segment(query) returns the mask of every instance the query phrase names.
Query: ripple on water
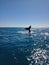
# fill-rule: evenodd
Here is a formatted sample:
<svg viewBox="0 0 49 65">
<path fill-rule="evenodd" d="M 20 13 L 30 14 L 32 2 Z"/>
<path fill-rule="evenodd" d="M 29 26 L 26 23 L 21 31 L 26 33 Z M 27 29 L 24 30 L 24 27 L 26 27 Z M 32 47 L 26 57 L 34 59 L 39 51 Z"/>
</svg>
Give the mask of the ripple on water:
<svg viewBox="0 0 49 65">
<path fill-rule="evenodd" d="M 39 49 L 33 49 L 35 50 L 31 51 L 31 53 L 27 58 L 28 62 L 30 62 L 30 64 L 28 65 L 33 65 L 31 64 L 38 65 L 42 65 L 46 64 L 47 65 L 49 62 L 49 58 L 48 51 L 43 49 L 37 48 Z"/>
</svg>

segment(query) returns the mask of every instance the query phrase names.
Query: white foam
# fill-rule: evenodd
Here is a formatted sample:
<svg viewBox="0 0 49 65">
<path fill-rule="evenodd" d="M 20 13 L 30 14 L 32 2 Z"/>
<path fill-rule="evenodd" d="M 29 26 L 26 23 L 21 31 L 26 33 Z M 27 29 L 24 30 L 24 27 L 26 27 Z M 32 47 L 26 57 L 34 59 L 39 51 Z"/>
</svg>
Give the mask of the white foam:
<svg viewBox="0 0 49 65">
<path fill-rule="evenodd" d="M 49 33 L 45 32 L 45 35 L 49 36 Z"/>
<path fill-rule="evenodd" d="M 29 32 L 27 31 L 19 31 L 16 33 L 20 33 L 25 34 Z"/>
<path fill-rule="evenodd" d="M 27 60 L 30 61 L 31 61 L 31 59 L 27 57 Z"/>
<path fill-rule="evenodd" d="M 47 32 L 44 33 L 42 32 L 39 34 L 49 36 L 49 33 Z"/>
<path fill-rule="evenodd" d="M 16 33 L 27 34 L 28 34 L 28 31 L 19 31 Z M 31 34 L 35 32 L 31 31 Z"/>
<path fill-rule="evenodd" d="M 37 63 L 37 60 L 34 62 Z"/>
<path fill-rule="evenodd" d="M 42 55 L 44 59 L 46 59 L 48 58 L 44 55 Z"/>
</svg>

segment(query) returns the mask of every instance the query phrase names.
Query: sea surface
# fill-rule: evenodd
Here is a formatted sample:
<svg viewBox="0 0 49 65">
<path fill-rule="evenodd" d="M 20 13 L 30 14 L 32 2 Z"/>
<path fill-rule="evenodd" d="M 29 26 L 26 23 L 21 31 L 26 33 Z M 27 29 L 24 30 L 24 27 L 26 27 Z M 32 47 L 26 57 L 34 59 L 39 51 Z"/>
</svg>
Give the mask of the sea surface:
<svg viewBox="0 0 49 65">
<path fill-rule="evenodd" d="M 49 65 L 49 28 L 36 28 L 32 29 L 30 34 L 27 32 L 29 31 L 27 31 L 23 28 L 0 28 L 0 65 Z"/>
</svg>

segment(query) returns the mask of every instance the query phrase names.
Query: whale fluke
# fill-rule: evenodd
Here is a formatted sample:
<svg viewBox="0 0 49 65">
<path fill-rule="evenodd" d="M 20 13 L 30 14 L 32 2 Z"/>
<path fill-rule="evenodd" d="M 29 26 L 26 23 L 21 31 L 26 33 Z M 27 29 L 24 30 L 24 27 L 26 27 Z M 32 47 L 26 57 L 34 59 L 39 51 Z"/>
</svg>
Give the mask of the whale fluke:
<svg viewBox="0 0 49 65">
<path fill-rule="evenodd" d="M 29 31 L 29 34 L 31 32 L 30 28 L 31 30 L 31 26 L 30 26 L 26 28 L 25 29 Z"/>
</svg>

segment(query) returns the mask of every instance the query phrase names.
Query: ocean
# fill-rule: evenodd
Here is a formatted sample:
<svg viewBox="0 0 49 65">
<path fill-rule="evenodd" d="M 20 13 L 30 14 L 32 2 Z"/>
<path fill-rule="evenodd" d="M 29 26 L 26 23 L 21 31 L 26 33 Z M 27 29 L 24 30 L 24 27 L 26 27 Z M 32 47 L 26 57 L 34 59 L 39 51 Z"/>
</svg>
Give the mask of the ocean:
<svg viewBox="0 0 49 65">
<path fill-rule="evenodd" d="M 27 32 L 29 31 L 27 31 L 23 28 L 18 28 L 20 27 L 16 28 L 0 28 L 0 65 L 49 65 L 49 28 L 36 28 L 32 29 L 30 34 Z"/>
</svg>

